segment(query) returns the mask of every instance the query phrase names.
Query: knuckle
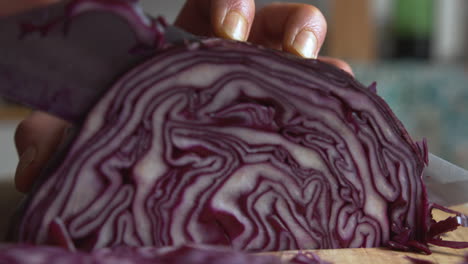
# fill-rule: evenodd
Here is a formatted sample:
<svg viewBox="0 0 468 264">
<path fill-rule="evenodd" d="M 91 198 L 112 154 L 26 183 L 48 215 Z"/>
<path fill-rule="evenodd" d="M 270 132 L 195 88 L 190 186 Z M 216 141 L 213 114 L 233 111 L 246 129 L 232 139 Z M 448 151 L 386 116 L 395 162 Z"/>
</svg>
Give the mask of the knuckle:
<svg viewBox="0 0 468 264">
<path fill-rule="evenodd" d="M 326 32 L 327 26 L 326 20 L 321 11 L 316 7 L 312 5 L 302 4 L 298 7 L 298 17 L 302 17 L 305 18 L 305 26 L 310 28 L 315 31 L 319 33 Z"/>
<path fill-rule="evenodd" d="M 321 12 L 316 6 L 308 4 L 303 3 L 299 3 L 298 5 L 297 3 L 297 9 L 307 13 L 314 16 L 316 15 L 320 15 L 322 14 Z"/>
</svg>

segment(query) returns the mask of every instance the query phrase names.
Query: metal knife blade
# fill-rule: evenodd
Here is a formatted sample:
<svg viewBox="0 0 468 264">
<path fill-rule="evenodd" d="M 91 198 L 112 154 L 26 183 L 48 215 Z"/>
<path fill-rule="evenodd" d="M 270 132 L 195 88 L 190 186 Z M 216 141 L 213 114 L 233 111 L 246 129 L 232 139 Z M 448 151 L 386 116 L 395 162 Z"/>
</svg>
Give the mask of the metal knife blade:
<svg viewBox="0 0 468 264">
<path fill-rule="evenodd" d="M 468 181 L 468 171 L 441 158 L 435 155 L 430 153 L 429 156 L 429 162 L 428 166 L 425 171 L 425 175 L 426 179 L 442 184 L 446 184 L 458 182 Z"/>
<path fill-rule="evenodd" d="M 430 201 L 445 206 L 452 206 L 468 202 L 468 171 L 441 158 L 429 153 L 429 165 L 424 171 L 423 178 L 426 185 Z"/>
<path fill-rule="evenodd" d="M 43 8 L 34 10 L 15 16 L 0 19 L 0 94 L 10 100 L 30 107 L 37 110 L 41 110 L 52 114 L 74 123 L 79 123 L 107 88 L 125 72 L 154 54 L 153 53 L 135 54 L 128 52 L 138 43 L 130 26 L 117 16 L 100 12 L 91 12 L 75 17 L 68 32 L 64 35 L 64 22 L 57 24 L 48 32 L 46 38 L 37 32 L 29 34 L 23 38 L 18 37 L 22 34 L 21 23 L 30 22 L 36 25 L 43 25 L 51 20 L 64 14 L 66 2 Z"/>
</svg>

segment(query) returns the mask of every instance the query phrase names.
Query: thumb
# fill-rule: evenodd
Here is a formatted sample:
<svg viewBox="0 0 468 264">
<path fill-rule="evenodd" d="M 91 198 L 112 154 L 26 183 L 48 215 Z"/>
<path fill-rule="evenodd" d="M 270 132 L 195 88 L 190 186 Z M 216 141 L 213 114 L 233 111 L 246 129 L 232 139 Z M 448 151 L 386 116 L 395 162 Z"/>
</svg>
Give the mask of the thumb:
<svg viewBox="0 0 468 264">
<path fill-rule="evenodd" d="M 28 192 L 31 188 L 32 184 L 63 139 L 65 130 L 70 126 L 67 122 L 42 112 L 34 112 L 20 123 L 16 129 L 15 138 L 15 143 L 19 157 L 19 162 L 16 170 L 15 179 L 16 188 L 22 192 Z"/>
</svg>

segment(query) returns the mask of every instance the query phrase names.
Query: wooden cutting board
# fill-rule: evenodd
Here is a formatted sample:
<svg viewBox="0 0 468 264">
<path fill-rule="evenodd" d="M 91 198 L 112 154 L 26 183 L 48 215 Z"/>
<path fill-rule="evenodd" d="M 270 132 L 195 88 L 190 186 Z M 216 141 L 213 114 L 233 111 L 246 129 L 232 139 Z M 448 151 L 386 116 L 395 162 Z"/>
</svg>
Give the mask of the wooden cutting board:
<svg viewBox="0 0 468 264">
<path fill-rule="evenodd" d="M 408 256 L 417 259 L 426 260 L 436 264 L 461 264 L 465 255 L 468 254 L 468 249 L 452 249 L 434 246 L 430 249 L 434 252 L 430 255 L 414 253 L 399 252 L 381 248 L 359 249 L 340 249 L 318 250 L 310 250 L 322 259 L 337 264 L 347 263 L 354 264 L 409 264 L 414 263 L 407 259 Z M 461 228 L 446 235 L 443 239 L 458 241 L 468 241 L 468 228 Z M 273 253 L 284 259 L 290 259 L 298 252 L 294 251 L 286 251 Z M 449 215 L 434 209 L 433 213 L 436 220 L 440 220 L 445 219 Z M 468 214 L 468 203 L 463 205 L 451 207 L 453 209 L 463 213 Z"/>
</svg>

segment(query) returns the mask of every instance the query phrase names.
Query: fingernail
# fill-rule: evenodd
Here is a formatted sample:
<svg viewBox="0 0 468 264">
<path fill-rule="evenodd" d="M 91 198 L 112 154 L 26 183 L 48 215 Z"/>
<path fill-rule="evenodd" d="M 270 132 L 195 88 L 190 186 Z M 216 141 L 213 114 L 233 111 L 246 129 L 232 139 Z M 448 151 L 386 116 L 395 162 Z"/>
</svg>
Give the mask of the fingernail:
<svg viewBox="0 0 468 264">
<path fill-rule="evenodd" d="M 317 58 L 317 48 L 318 46 L 317 42 L 318 42 L 316 37 L 314 33 L 309 30 L 304 29 L 299 33 L 296 36 L 293 43 L 293 47 L 296 52 L 300 55 L 305 58 Z"/>
<path fill-rule="evenodd" d="M 242 16 L 239 12 L 235 11 L 229 11 L 225 18 L 223 22 L 223 27 L 222 27 L 226 36 L 227 37 L 236 40 L 242 41 L 246 40 L 247 28 L 247 21 L 244 16 Z"/>
<path fill-rule="evenodd" d="M 29 147 L 21 154 L 17 168 L 17 172 L 15 173 L 19 174 L 27 168 L 33 162 L 36 157 L 36 153 L 37 153 L 36 149 L 33 147 Z"/>
</svg>

